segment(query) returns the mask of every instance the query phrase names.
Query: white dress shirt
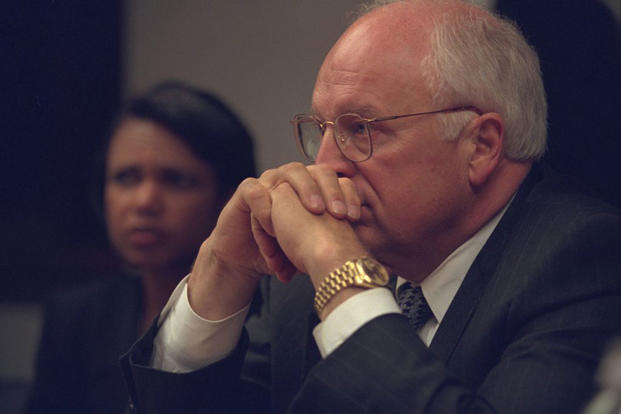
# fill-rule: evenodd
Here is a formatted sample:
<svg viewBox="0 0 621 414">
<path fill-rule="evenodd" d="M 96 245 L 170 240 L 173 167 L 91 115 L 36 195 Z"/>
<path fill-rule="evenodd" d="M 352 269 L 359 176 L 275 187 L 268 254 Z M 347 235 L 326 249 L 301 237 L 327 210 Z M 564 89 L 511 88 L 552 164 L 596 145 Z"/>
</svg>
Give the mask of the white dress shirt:
<svg viewBox="0 0 621 414">
<path fill-rule="evenodd" d="M 239 339 L 249 309 L 249 305 L 221 321 L 209 321 L 199 316 L 191 309 L 187 296 L 187 276 L 177 286 L 163 310 L 158 321 L 161 326 L 155 338 L 152 367 L 171 372 L 187 372 L 199 369 L 226 357 L 233 351 Z M 469 239 L 449 255 L 421 284 L 421 288 L 433 314 L 429 321 L 419 329 L 418 334 L 423 342 L 429 346 L 449 306 L 474 260 L 508 208 L 509 203 L 500 212 Z M 367 322 L 379 316 L 390 313 L 402 313 L 392 293 L 383 287 L 365 291 L 351 297 L 332 311 L 327 318 L 314 328 L 313 335 L 323 358 L 328 355 Z M 405 281 L 399 277 L 397 287 Z"/>
</svg>

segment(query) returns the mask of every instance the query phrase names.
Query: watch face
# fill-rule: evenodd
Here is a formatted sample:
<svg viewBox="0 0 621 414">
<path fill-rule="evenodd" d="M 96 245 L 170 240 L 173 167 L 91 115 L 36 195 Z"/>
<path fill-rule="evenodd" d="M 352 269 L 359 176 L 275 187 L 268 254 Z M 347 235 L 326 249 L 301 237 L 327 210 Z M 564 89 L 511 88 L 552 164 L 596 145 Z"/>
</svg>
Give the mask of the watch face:
<svg viewBox="0 0 621 414">
<path fill-rule="evenodd" d="M 363 258 L 358 261 L 364 273 L 368 276 L 372 283 L 377 284 L 382 286 L 388 283 L 389 276 L 385 268 L 379 263 L 373 259 L 369 258 Z"/>
</svg>

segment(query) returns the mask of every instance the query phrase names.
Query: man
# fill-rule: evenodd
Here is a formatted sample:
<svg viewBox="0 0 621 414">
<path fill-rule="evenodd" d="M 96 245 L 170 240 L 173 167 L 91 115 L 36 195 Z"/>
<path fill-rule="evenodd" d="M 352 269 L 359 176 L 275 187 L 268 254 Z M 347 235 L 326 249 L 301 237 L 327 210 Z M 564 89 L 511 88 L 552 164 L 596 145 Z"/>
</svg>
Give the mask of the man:
<svg viewBox="0 0 621 414">
<path fill-rule="evenodd" d="M 186 284 L 180 284 L 152 330 L 125 356 L 124 365 L 135 410 L 142 412 L 543 412 L 576 412 L 592 393 L 592 375 L 604 343 L 621 328 L 621 242 L 621 216 L 612 208 L 576 194 L 563 180 L 546 178 L 541 168 L 532 166 L 545 150 L 545 100 L 536 56 L 513 26 L 465 3 L 423 1 L 389 3 L 361 16 L 338 40 L 320 68 L 313 96 L 313 116 L 296 116 L 293 123 L 303 151 L 316 163 L 312 166 L 289 164 L 242 183 L 223 211 L 215 229 L 203 245 Z M 406 293 L 402 315 L 391 289 L 385 289 L 388 272 L 399 276 L 395 284 Z M 261 309 L 242 326 L 250 302 L 260 286 Z"/>
</svg>

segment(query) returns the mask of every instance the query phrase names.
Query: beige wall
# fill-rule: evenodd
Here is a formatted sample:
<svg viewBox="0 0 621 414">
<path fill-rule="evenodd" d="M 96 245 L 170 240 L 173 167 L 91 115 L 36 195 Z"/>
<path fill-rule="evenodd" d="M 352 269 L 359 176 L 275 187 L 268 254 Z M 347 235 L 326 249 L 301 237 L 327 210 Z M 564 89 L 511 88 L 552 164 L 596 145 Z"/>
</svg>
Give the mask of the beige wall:
<svg viewBox="0 0 621 414">
<path fill-rule="evenodd" d="M 294 0 L 290 1 L 274 0 L 130 0 L 126 3 L 125 94 L 135 93 L 164 78 L 173 77 L 188 81 L 216 92 L 240 113 L 257 140 L 258 165 L 261 170 L 299 158 L 288 120 L 293 114 L 308 111 L 315 75 L 324 56 L 349 22 L 346 13 L 358 4 L 358 0 Z"/>
<path fill-rule="evenodd" d="M 215 92 L 227 101 L 242 117 L 256 138 L 258 164 L 260 171 L 299 158 L 288 120 L 296 113 L 308 110 L 315 76 L 323 57 L 351 19 L 347 14 L 359 4 L 359 0 L 127 0 L 125 14 L 125 95 L 135 93 L 162 79 L 172 77 L 191 82 Z M 621 6 L 619 0 L 603 0 L 619 14 Z M 497 0 L 470 0 L 486 7 L 493 7 Z"/>
</svg>

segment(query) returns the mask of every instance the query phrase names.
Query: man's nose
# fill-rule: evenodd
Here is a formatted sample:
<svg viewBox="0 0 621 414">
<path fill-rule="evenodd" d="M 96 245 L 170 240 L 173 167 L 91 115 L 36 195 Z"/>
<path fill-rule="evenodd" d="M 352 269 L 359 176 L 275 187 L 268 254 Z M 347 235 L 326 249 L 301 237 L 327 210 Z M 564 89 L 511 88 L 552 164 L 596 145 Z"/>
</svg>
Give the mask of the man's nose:
<svg viewBox="0 0 621 414">
<path fill-rule="evenodd" d="M 351 177 L 355 170 L 354 163 L 345 157 L 337 145 L 334 134 L 334 127 L 328 127 L 325 131 L 315 161 L 316 164 L 322 164 L 327 165 L 333 169 L 339 176 Z"/>
</svg>

